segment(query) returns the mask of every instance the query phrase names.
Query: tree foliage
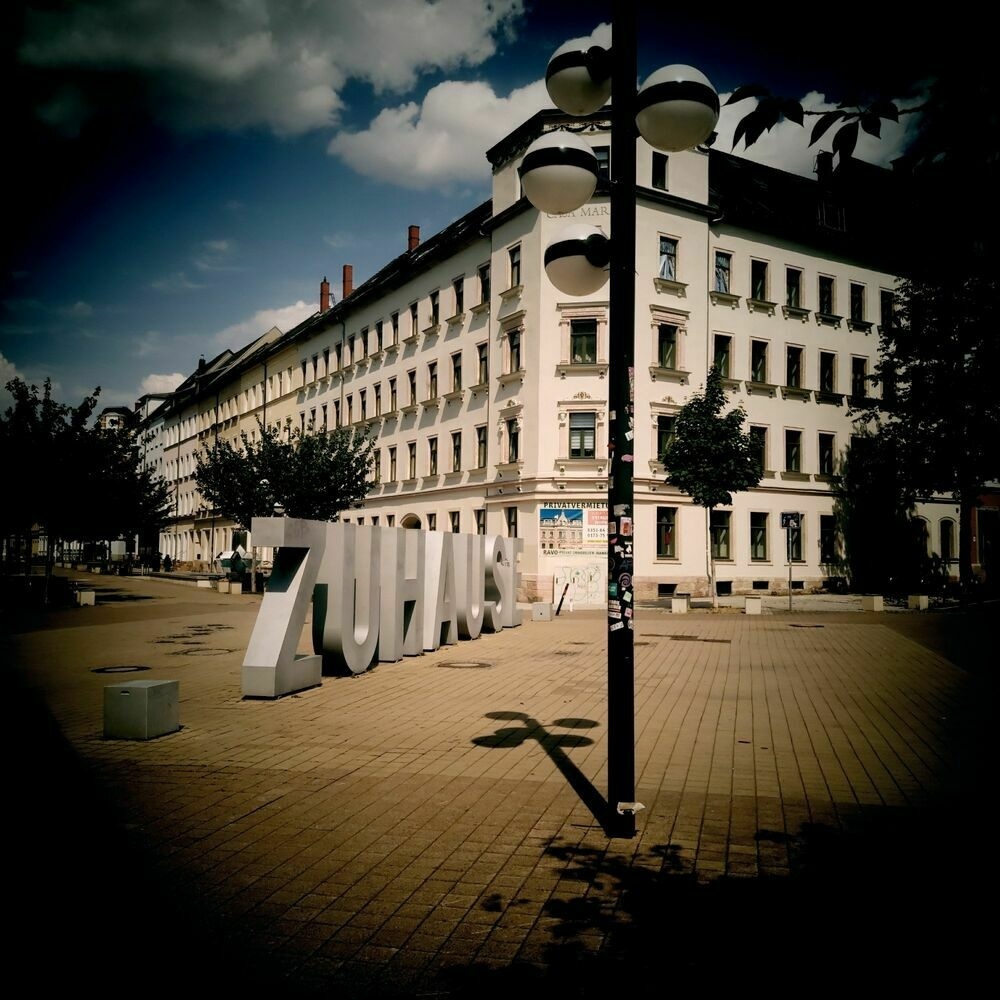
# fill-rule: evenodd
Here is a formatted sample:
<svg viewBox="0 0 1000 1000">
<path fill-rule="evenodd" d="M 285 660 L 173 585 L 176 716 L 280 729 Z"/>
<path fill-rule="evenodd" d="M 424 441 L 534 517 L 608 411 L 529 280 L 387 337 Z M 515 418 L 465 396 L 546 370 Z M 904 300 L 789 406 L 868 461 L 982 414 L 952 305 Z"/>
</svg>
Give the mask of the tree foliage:
<svg viewBox="0 0 1000 1000">
<path fill-rule="evenodd" d="M 102 429 L 91 424 L 100 389 L 74 407 L 53 400 L 50 380 L 41 389 L 15 378 L 6 385 L 14 400 L 0 420 L 0 449 L 17 484 L 0 492 L 0 523 L 5 536 L 25 534 L 37 525 L 53 540 L 98 540 L 128 538 L 160 527 L 168 514 L 168 486 L 142 467 L 141 455 L 131 434 L 125 429 Z"/>
<path fill-rule="evenodd" d="M 358 429 L 341 428 L 328 433 L 282 431 L 276 427 L 265 427 L 258 421 L 258 435 L 253 439 L 244 431 L 237 440 L 219 440 L 203 449 L 196 459 L 195 479 L 206 506 L 246 529 L 250 528 L 253 517 L 273 516 L 276 509 L 290 517 L 335 521 L 342 511 L 360 506 L 370 487 L 369 480 L 374 442 Z"/>
<path fill-rule="evenodd" d="M 666 481 L 691 497 L 695 503 L 708 509 L 732 503 L 732 493 L 750 489 L 760 482 L 762 472 L 755 458 L 750 434 L 743 432 L 744 412 L 738 408 L 723 414 L 726 398 L 719 371 L 714 365 L 709 373 L 704 390 L 696 394 L 682 407 L 677 416 L 674 435 L 662 459 L 667 471 Z"/>
</svg>

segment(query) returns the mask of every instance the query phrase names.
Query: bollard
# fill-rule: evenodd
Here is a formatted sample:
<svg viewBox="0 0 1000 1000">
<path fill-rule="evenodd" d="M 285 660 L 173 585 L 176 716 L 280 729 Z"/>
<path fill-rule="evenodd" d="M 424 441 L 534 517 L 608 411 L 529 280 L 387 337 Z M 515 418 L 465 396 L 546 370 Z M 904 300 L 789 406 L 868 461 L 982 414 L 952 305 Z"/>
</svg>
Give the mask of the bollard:
<svg viewBox="0 0 1000 1000">
<path fill-rule="evenodd" d="M 862 598 L 862 611 L 883 612 L 883 600 L 882 596 L 874 595 L 864 595 Z"/>
<path fill-rule="evenodd" d="M 138 680 L 105 686 L 104 691 L 104 738 L 119 739 L 147 740 L 179 730 L 179 680 Z"/>
<path fill-rule="evenodd" d="M 927 610 L 929 605 L 929 599 L 927 595 L 908 595 L 908 607 L 912 610 Z"/>
<path fill-rule="evenodd" d="M 538 602 L 532 604 L 532 621 L 552 621 L 552 604 L 549 602 Z"/>
<path fill-rule="evenodd" d="M 750 615 L 762 615 L 762 598 L 755 596 L 749 596 L 745 598 L 745 614 Z"/>
</svg>

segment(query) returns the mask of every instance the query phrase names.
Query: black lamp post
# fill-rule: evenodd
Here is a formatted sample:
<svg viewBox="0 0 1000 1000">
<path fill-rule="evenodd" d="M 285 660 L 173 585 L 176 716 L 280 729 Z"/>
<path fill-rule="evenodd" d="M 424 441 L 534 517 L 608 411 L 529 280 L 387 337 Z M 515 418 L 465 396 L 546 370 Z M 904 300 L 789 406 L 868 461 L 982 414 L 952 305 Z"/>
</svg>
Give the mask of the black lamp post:
<svg viewBox="0 0 1000 1000">
<path fill-rule="evenodd" d="M 667 152 L 693 148 L 708 138 L 717 123 L 720 105 L 714 88 L 700 72 L 687 66 L 669 66 L 654 72 L 636 95 L 636 25 L 633 4 L 616 4 L 613 20 L 613 51 L 594 46 L 584 50 L 569 42 L 554 53 L 545 75 L 549 96 L 560 109 L 572 115 L 587 115 L 602 108 L 611 92 L 611 240 L 595 227 L 572 225 L 545 249 L 545 269 L 554 285 L 566 294 L 585 295 L 597 290 L 610 275 L 608 395 L 609 451 L 608 476 L 608 606 L 607 629 L 608 695 L 608 794 L 610 833 L 627 838 L 635 834 L 635 812 L 643 806 L 635 801 L 634 704 L 634 555 L 637 551 L 634 525 L 633 462 L 635 450 L 634 379 L 636 252 L 636 130 L 652 145 Z M 581 207 L 593 193 L 597 178 L 596 158 L 583 141 L 566 131 L 545 134 L 528 149 L 520 169 L 525 195 L 539 211 L 563 214 Z"/>
</svg>

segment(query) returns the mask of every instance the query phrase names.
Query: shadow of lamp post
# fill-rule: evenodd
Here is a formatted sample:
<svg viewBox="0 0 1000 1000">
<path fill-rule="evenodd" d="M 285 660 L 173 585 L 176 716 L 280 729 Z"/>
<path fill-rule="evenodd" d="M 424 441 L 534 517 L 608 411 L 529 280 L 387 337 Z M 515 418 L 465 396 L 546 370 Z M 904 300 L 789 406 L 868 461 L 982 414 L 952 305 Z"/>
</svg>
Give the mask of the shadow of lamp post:
<svg viewBox="0 0 1000 1000">
<path fill-rule="evenodd" d="M 594 45 L 583 50 L 581 40 L 567 42 L 554 53 L 546 70 L 546 87 L 554 105 L 572 116 L 591 115 L 606 105 L 611 92 L 611 238 L 594 226 L 573 224 L 551 241 L 543 254 L 546 273 L 559 291 L 576 296 L 592 294 L 610 278 L 608 397 L 609 454 L 608 481 L 608 798 L 615 836 L 630 837 L 635 834 L 635 813 L 641 805 L 635 802 L 633 629 L 634 623 L 633 554 L 635 546 L 633 498 L 636 240 L 636 131 L 655 149 L 674 152 L 697 147 L 712 134 L 719 116 L 719 96 L 705 76 L 690 66 L 672 65 L 655 71 L 636 94 L 636 25 L 634 4 L 617 4 L 613 17 L 613 50 Z M 579 210 L 595 191 L 599 167 L 590 146 L 573 133 L 563 130 L 545 133 L 527 149 L 519 171 L 525 196 L 540 213 L 559 214 Z"/>
</svg>

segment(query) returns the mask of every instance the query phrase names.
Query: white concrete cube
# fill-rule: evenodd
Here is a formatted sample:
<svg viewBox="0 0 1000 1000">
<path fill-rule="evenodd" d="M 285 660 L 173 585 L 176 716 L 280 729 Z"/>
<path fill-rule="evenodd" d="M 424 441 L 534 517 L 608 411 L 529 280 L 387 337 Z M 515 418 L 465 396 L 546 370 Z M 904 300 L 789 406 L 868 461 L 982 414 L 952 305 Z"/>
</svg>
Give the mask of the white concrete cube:
<svg viewBox="0 0 1000 1000">
<path fill-rule="evenodd" d="M 179 730 L 179 680 L 137 680 L 105 686 L 104 691 L 104 734 L 106 738 L 122 739 L 147 740 Z"/>
<path fill-rule="evenodd" d="M 238 582 L 231 582 L 229 586 L 229 593 L 235 595 L 242 595 L 243 591 L 243 584 Z"/>
<path fill-rule="evenodd" d="M 927 610 L 929 606 L 929 599 L 927 595 L 909 595 L 908 600 L 908 607 L 912 610 Z"/>
<path fill-rule="evenodd" d="M 551 602 L 538 602 L 532 604 L 532 621 L 552 621 L 552 606 Z"/>
<path fill-rule="evenodd" d="M 218 580 L 218 593 L 230 593 L 230 581 L 226 580 Z"/>
<path fill-rule="evenodd" d="M 862 598 L 862 611 L 882 612 L 884 610 L 883 605 L 883 600 L 882 596 L 874 595 L 864 595 Z"/>
<path fill-rule="evenodd" d="M 76 592 L 76 596 L 78 605 L 83 606 L 87 605 L 92 606 L 96 606 L 96 592 L 92 590 L 80 590 Z"/>
<path fill-rule="evenodd" d="M 197 580 L 197 587 L 203 589 L 211 589 L 213 584 L 211 580 Z"/>
<path fill-rule="evenodd" d="M 750 615 L 762 615 L 762 597 L 749 596 L 745 598 L 745 614 Z"/>
<path fill-rule="evenodd" d="M 671 612 L 674 614 L 678 614 L 687 613 L 689 609 L 688 597 L 675 597 L 671 597 Z"/>
</svg>

